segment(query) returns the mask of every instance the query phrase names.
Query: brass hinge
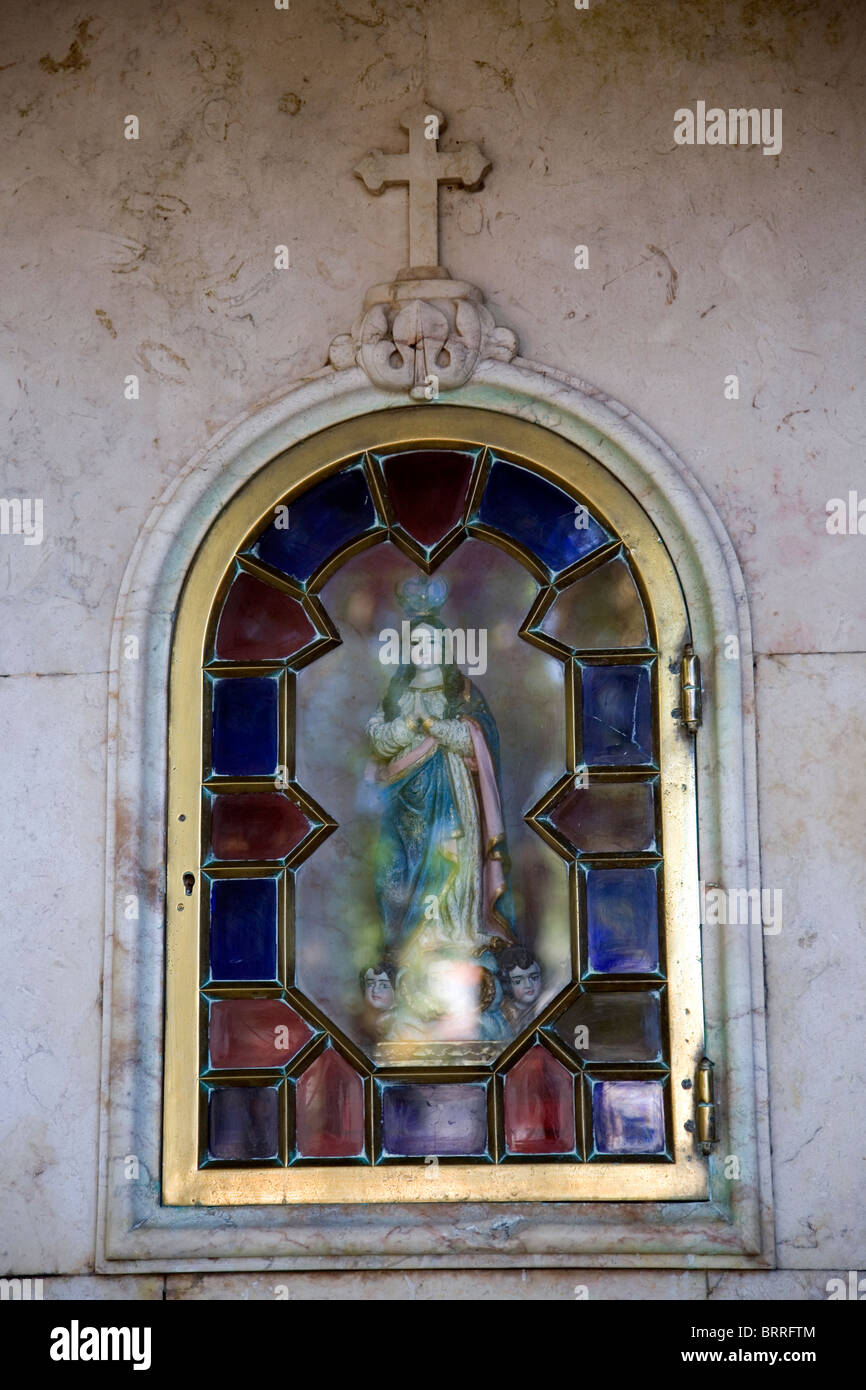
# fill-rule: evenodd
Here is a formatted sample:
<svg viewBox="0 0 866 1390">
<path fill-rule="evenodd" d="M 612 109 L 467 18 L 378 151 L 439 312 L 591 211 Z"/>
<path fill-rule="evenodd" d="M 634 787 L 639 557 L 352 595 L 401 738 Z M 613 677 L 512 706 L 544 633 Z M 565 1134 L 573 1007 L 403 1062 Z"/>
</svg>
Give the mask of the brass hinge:
<svg viewBox="0 0 866 1390">
<path fill-rule="evenodd" d="M 696 1079 L 696 1123 L 697 1139 L 704 1154 L 709 1154 L 713 1146 L 718 1142 L 716 1131 L 716 1109 L 714 1096 L 713 1069 L 714 1065 L 705 1055 L 698 1065 Z"/>
<path fill-rule="evenodd" d="M 696 732 L 702 721 L 702 687 L 700 658 L 695 654 L 692 644 L 687 644 L 684 649 L 681 661 L 680 681 L 681 687 L 681 702 L 680 719 L 683 726 L 691 732 Z"/>
</svg>

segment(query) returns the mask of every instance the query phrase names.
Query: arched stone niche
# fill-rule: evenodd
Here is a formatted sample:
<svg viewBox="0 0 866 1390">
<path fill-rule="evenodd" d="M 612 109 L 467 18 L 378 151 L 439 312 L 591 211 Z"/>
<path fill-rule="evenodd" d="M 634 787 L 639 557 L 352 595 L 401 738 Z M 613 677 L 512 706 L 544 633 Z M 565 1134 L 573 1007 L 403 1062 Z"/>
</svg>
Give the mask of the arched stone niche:
<svg viewBox="0 0 866 1390">
<path fill-rule="evenodd" d="M 407 404 L 406 396 L 372 386 L 361 367 L 325 368 L 225 430 L 188 465 L 154 510 L 130 560 L 119 597 L 112 641 L 107 846 L 105 999 L 100 1170 L 100 1269 L 107 1271 L 237 1269 L 643 1265 L 745 1267 L 771 1263 L 772 1244 L 761 926 L 704 927 L 702 948 L 707 1052 L 714 1062 L 721 1137 L 710 1162 L 710 1197 L 708 1201 L 319 1205 L 202 1208 L 162 1206 L 160 1187 L 162 1091 L 168 668 L 175 610 L 192 559 L 213 522 L 239 487 L 288 447 L 334 424 Z M 704 492 L 672 451 L 635 416 L 594 388 L 563 373 L 518 359 L 481 362 L 468 382 L 440 398 L 449 405 L 482 408 L 534 422 L 576 444 L 614 473 L 650 517 L 677 568 L 704 674 L 704 721 L 697 740 L 700 867 L 704 883 L 746 890 L 759 889 L 754 708 L 749 615 L 744 585 L 733 547 Z M 125 659 L 124 637 L 139 637 L 139 659 Z M 138 899 L 138 917 L 128 915 L 130 895 Z"/>
</svg>

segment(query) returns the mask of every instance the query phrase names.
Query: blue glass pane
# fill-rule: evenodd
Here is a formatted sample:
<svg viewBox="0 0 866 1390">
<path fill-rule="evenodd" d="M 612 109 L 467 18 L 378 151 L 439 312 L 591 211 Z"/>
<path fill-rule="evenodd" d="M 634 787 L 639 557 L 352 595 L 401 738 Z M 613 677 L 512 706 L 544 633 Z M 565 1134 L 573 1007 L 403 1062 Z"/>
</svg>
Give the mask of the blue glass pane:
<svg viewBox="0 0 866 1390">
<path fill-rule="evenodd" d="M 248 1160 L 274 1158 L 278 1153 L 278 1101 L 276 1087 L 221 1087 L 211 1091 L 209 1098 L 209 1152 L 212 1158 L 227 1160 Z"/>
<path fill-rule="evenodd" d="M 274 878 L 214 879 L 211 883 L 210 957 L 211 978 L 218 980 L 273 980 L 276 976 L 277 940 L 277 886 Z"/>
<path fill-rule="evenodd" d="M 428 1084 L 387 1085 L 383 1092 L 383 1149 L 388 1155 L 411 1156 L 441 1155 L 450 1156 L 484 1154 L 487 1142 L 487 1104 L 485 1086 L 469 1084 Z"/>
<path fill-rule="evenodd" d="M 612 538 L 608 533 L 562 489 L 533 473 L 509 463 L 494 459 L 485 489 L 479 516 L 481 522 L 497 529 L 527 547 L 553 572 L 558 572 L 587 555 Z"/>
<path fill-rule="evenodd" d="M 626 973 L 655 971 L 659 963 L 657 878 L 653 867 L 629 869 L 590 869 L 587 874 L 587 926 L 589 971 L 599 973 Z"/>
<path fill-rule="evenodd" d="M 662 1082 L 648 1081 L 615 1080 L 596 1083 L 593 1087 L 592 1100 L 594 1145 L 599 1154 L 650 1154 L 661 1153 L 665 1151 L 663 1089 Z"/>
<path fill-rule="evenodd" d="M 302 583 L 334 552 L 349 541 L 370 529 L 377 518 L 362 467 L 356 465 L 324 480 L 288 504 L 288 518 L 281 513 L 255 544 L 254 553 L 267 563 Z"/>
<path fill-rule="evenodd" d="M 649 668 L 640 664 L 602 667 L 582 666 L 583 716 L 583 761 L 589 765 L 614 765 L 645 764 L 652 761 L 651 685 Z"/>
<path fill-rule="evenodd" d="M 220 678 L 213 681 L 212 762 L 214 774 L 237 776 L 274 773 L 278 762 L 278 688 L 276 678 Z"/>
</svg>

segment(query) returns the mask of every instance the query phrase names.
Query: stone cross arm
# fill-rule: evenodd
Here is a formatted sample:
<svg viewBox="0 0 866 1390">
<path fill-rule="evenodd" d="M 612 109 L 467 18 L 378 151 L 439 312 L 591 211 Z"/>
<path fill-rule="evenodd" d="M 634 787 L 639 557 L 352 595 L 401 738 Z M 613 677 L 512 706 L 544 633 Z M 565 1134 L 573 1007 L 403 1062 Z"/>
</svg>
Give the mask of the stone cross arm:
<svg viewBox="0 0 866 1390">
<path fill-rule="evenodd" d="M 440 183 L 455 184 L 473 192 L 481 186 L 484 176 L 492 165 L 475 142 L 467 142 L 455 151 L 439 151 L 437 147 L 438 135 L 446 123 L 442 114 L 429 105 L 419 104 L 404 114 L 400 124 L 410 133 L 408 153 L 391 155 L 378 148 L 369 152 L 353 170 L 371 192 L 378 195 L 388 186 L 407 183 L 409 191 L 409 260 L 411 267 L 438 267 L 438 187 Z"/>
</svg>

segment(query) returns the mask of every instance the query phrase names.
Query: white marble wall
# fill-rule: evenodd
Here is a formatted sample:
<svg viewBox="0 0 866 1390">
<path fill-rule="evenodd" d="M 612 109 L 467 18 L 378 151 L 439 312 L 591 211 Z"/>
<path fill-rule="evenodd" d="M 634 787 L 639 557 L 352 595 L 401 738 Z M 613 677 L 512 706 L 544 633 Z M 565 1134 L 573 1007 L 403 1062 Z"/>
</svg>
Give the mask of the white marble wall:
<svg viewBox="0 0 866 1390">
<path fill-rule="evenodd" d="M 392 0 L 292 0 L 288 12 L 267 5 L 116 2 L 84 12 L 61 0 L 8 13 L 0 80 L 4 159 L 1 408 L 7 423 L 2 495 L 45 499 L 42 545 L 0 534 L 0 722 L 5 760 L 4 1026 L 0 1032 L 0 1126 L 4 1154 L 0 1262 L 13 1274 L 88 1275 L 94 1256 L 103 905 L 104 747 L 110 622 L 125 565 L 153 504 L 185 461 L 234 415 L 325 361 L 329 339 L 351 325 L 365 287 L 405 264 L 405 193 L 370 197 L 350 169 L 370 147 L 403 148 L 397 122 L 411 92 L 422 92 L 450 117 L 444 140 L 477 140 L 495 164 L 482 193 L 442 193 L 443 260 L 454 274 L 481 284 L 499 321 L 518 331 L 522 355 L 573 371 L 627 402 L 688 461 L 727 525 L 749 584 L 757 658 L 759 778 L 764 884 L 783 890 L 783 931 L 765 938 L 777 1256 L 781 1274 L 591 1272 L 618 1296 L 741 1297 L 750 1278 L 798 1298 L 821 1297 L 828 1277 L 866 1262 L 858 1099 L 863 1087 L 863 687 L 866 676 L 866 536 L 827 536 L 825 502 L 866 484 L 863 459 L 862 292 L 863 32 L 856 0 L 791 9 L 650 0 L 592 0 L 586 12 L 563 0 L 417 6 Z M 783 152 L 674 146 L 673 112 L 696 102 L 783 108 Z M 257 1297 L 254 1281 L 169 1277 L 169 1297 Z M 365 1276 L 372 1297 L 437 1297 L 437 1276 Z M 358 1297 L 332 1275 L 303 1277 L 315 1296 Z M 162 1296 L 162 1280 L 123 1281 L 126 1297 Z M 499 1273 L 493 1297 L 516 1297 L 513 1275 Z M 272 270 L 275 244 L 290 246 L 291 269 Z M 123 116 L 139 115 L 141 139 L 123 139 Z M 488 1275 L 463 1275 L 470 1296 L 483 1296 Z M 139 375 L 140 400 L 124 400 L 124 377 Z M 589 269 L 573 269 L 575 244 L 588 244 Z M 724 399 L 727 374 L 740 376 L 740 400 Z M 80 1293 L 99 1298 L 105 1281 L 90 1280 Z"/>
</svg>

